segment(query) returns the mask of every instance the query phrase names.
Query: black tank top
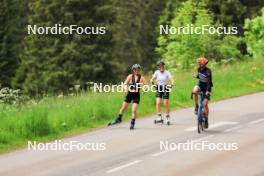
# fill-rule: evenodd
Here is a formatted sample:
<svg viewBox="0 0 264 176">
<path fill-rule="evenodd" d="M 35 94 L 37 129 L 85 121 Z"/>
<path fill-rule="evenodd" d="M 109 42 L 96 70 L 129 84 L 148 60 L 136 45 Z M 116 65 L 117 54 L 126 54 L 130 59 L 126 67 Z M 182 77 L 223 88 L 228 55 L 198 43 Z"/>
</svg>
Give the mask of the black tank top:
<svg viewBox="0 0 264 176">
<path fill-rule="evenodd" d="M 136 90 L 136 92 L 139 92 L 140 88 L 141 87 L 136 85 L 139 85 L 141 77 L 141 75 L 138 75 L 138 78 L 136 82 L 135 78 L 136 80 L 134 73 L 132 76 L 132 81 L 129 86 L 130 86 L 131 90 Z"/>
</svg>

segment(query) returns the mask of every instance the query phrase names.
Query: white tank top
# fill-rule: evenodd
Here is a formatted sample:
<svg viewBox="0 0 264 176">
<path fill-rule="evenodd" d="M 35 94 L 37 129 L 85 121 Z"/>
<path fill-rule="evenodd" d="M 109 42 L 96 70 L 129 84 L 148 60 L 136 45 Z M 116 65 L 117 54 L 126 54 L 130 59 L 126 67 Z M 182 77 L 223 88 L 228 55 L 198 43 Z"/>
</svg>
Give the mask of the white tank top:
<svg viewBox="0 0 264 176">
<path fill-rule="evenodd" d="M 170 72 L 166 70 L 162 73 L 162 72 L 159 71 L 161 70 L 156 70 L 154 74 L 154 77 L 155 75 L 157 81 L 157 85 L 166 85 L 168 84 L 168 80 L 172 78 L 172 76 Z"/>
</svg>

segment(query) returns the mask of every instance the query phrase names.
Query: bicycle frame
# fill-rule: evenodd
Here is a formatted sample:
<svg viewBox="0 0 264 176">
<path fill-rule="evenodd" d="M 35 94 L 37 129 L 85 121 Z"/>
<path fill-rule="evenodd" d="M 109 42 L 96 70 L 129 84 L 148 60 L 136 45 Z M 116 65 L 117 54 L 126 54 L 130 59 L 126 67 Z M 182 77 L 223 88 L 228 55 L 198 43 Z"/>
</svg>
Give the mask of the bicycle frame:
<svg viewBox="0 0 264 176">
<path fill-rule="evenodd" d="M 200 95 L 200 99 L 199 103 L 198 112 L 197 116 L 198 124 L 203 124 L 204 120 L 203 105 L 204 95 L 201 91 Z"/>
<path fill-rule="evenodd" d="M 204 117 L 202 116 L 204 116 L 203 113 L 203 103 L 204 97 L 203 93 L 200 93 L 200 98 L 198 110 L 198 121 L 201 122 L 202 122 L 202 121 Z"/>
</svg>

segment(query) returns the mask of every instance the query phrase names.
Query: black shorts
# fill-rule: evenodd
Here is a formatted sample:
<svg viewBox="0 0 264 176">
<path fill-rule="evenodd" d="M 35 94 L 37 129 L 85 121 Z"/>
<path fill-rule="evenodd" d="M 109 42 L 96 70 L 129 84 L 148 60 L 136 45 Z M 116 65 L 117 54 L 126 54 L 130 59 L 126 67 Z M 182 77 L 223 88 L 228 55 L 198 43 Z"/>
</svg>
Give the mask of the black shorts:
<svg viewBox="0 0 264 176">
<path fill-rule="evenodd" d="M 159 98 L 165 99 L 169 99 L 169 91 L 165 88 L 161 87 L 163 86 L 158 86 L 156 90 L 156 97 Z"/>
<path fill-rule="evenodd" d="M 131 103 L 133 100 L 133 103 L 135 103 L 139 104 L 140 102 L 140 93 L 138 92 L 128 92 L 126 96 L 125 95 L 125 100 L 124 101 L 128 103 Z"/>
<path fill-rule="evenodd" d="M 204 95 L 204 99 L 210 100 L 210 95 L 211 94 L 207 95 L 206 96 L 207 86 L 206 84 L 198 84 L 198 86 L 200 90 Z"/>
</svg>

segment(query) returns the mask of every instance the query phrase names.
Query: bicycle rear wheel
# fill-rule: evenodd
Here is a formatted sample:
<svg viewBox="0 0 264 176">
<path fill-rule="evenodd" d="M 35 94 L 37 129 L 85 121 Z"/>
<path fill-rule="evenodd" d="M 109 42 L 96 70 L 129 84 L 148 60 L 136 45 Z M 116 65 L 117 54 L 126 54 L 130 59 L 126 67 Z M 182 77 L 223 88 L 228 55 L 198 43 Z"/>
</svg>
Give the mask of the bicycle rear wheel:
<svg viewBox="0 0 264 176">
<path fill-rule="evenodd" d="M 199 134 L 204 130 L 203 125 L 202 123 L 198 121 L 197 125 L 198 123 L 197 127 L 197 131 Z"/>
<path fill-rule="evenodd" d="M 204 130 L 203 125 L 203 117 L 201 105 L 198 110 L 197 119 L 197 127 L 198 133 L 200 133 Z"/>
</svg>

